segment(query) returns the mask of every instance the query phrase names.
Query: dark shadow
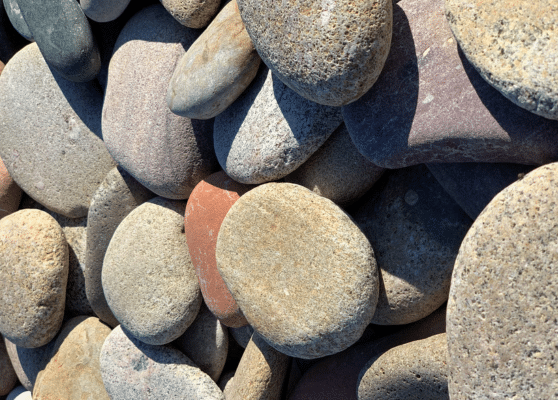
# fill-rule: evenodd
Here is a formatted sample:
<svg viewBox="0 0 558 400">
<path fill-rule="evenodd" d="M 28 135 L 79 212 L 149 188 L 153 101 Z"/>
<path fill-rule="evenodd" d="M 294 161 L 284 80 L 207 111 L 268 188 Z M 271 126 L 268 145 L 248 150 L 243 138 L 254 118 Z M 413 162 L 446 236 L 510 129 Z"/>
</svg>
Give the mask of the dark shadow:
<svg viewBox="0 0 558 400">
<path fill-rule="evenodd" d="M 0 62 L 6 64 L 14 54 L 26 45 L 30 43 L 18 33 L 12 25 L 9 19 L 3 4 L 3 1 L 0 1 Z"/>
<path fill-rule="evenodd" d="M 33 386 L 39 373 L 45 368 L 53 354 L 55 338 L 47 344 L 37 348 L 26 348 L 17 346 L 6 339 L 6 345 L 11 357 L 15 355 L 17 358 L 17 362 L 12 361 L 16 366 L 19 361 L 20 372 L 24 374 L 32 385 Z"/>
</svg>

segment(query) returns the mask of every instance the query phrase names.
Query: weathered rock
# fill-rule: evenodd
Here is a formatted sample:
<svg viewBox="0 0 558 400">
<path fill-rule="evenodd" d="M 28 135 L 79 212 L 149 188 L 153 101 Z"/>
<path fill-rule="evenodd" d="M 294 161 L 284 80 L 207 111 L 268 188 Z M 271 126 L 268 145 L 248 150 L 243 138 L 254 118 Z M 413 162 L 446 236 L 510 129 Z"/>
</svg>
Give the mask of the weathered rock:
<svg viewBox="0 0 558 400">
<path fill-rule="evenodd" d="M 5 345 L 12 364 L 19 380 L 26 390 L 32 391 L 37 377 L 38 373 L 44 369 L 50 360 L 55 341 L 54 339 L 45 345 L 37 348 L 26 348 L 17 346 L 4 337 Z"/>
<path fill-rule="evenodd" d="M 550 398 L 558 392 L 557 371 L 552 367 L 558 342 L 555 302 L 558 283 L 554 268 L 558 260 L 556 241 L 558 229 L 555 200 L 558 196 L 558 163 L 553 163 L 536 169 L 498 194 L 478 217 L 464 239 L 455 263 L 448 305 L 447 329 L 449 356 L 449 390 L 451 399 L 487 398 L 530 398 L 543 399 Z"/>
<path fill-rule="evenodd" d="M 254 184 L 280 179 L 299 167 L 320 147 L 341 123 L 342 119 L 340 108 L 319 105 L 300 96 L 285 85 L 266 68 L 262 67 L 251 85 L 233 104 L 215 118 L 214 135 L 215 152 L 221 166 L 231 178 L 243 183 Z"/>
<path fill-rule="evenodd" d="M 121 15 L 129 4 L 130 0 L 80 0 L 80 4 L 83 11 L 87 17 L 97 22 L 109 22 L 114 20 Z"/>
<path fill-rule="evenodd" d="M 206 27 L 210 22 L 214 15 L 218 12 L 221 1 L 219 0 L 208 0 L 201 2 L 193 0 L 160 0 L 161 3 L 170 14 L 181 24 L 187 27 L 197 29 Z"/>
<path fill-rule="evenodd" d="M 216 250 L 217 268 L 250 324 L 276 349 L 288 355 L 308 359 L 320 357 L 341 351 L 357 341 L 370 321 L 376 306 L 378 291 L 378 276 L 372 247 L 362 232 L 344 212 L 332 202 L 300 186 L 288 183 L 269 183 L 253 189 L 244 195 L 231 207 L 220 228 Z"/>
<path fill-rule="evenodd" d="M 17 32 L 27 40 L 32 41 L 33 37 L 22 15 L 18 5 L 17 0 L 3 0 L 3 5 L 10 22 Z"/>
<path fill-rule="evenodd" d="M 18 210 L 18 209 L 22 195 L 22 191 L 17 184 L 13 181 L 1 159 L 0 160 L 0 219 Z"/>
<path fill-rule="evenodd" d="M 0 331 L 2 335 L 17 345 L 24 347 L 40 347 L 53 339 L 61 326 L 63 317 L 68 270 L 68 246 L 61 227 L 50 215 L 38 210 L 21 210 L 0 220 L 0 291 L 2 298 L 0 305 Z M 14 309 L 21 310 L 15 314 Z"/>
<path fill-rule="evenodd" d="M 9 394 L 16 385 L 18 380 L 17 375 L 11 362 L 3 339 L 0 334 L 0 397 Z"/>
<path fill-rule="evenodd" d="M 236 0 L 231 0 L 221 11 L 180 60 L 170 80 L 166 99 L 169 107 L 173 113 L 189 118 L 206 119 L 212 118 L 219 114 L 232 104 L 248 86 L 256 75 L 261 60 L 256 51 L 240 17 Z"/>
<path fill-rule="evenodd" d="M 153 5 L 137 13 L 126 25 L 120 34 L 111 60 L 103 111 L 102 127 L 107 148 L 117 162 L 144 186 L 158 195 L 173 199 L 186 199 L 196 184 L 216 169 L 217 163 L 213 149 L 212 120 L 205 121 L 193 120 L 175 115 L 168 108 L 165 97 L 169 82 L 177 62 L 201 33 L 181 26 L 161 5 Z"/>
<path fill-rule="evenodd" d="M 387 59 L 383 73 L 373 87 L 362 98 L 343 108 L 344 121 L 358 150 L 376 165 L 387 168 L 399 168 L 422 163 L 469 162 L 489 162 L 531 164 L 536 165 L 550 162 L 558 159 L 558 143 L 555 139 L 558 123 L 535 115 L 513 104 L 486 82 L 459 51 L 444 14 L 444 0 L 415 1 L 401 0 L 394 5 L 393 46 Z"/>
<path fill-rule="evenodd" d="M 372 245 L 380 272 L 380 292 L 378 302 L 372 322 L 376 324 L 397 325 L 415 322 L 425 317 L 441 306 L 447 300 L 453 267 L 461 242 L 472 222 L 465 213 L 444 190 L 430 173 L 423 164 L 391 172 L 365 197 L 353 213 L 354 218 Z"/>
</svg>

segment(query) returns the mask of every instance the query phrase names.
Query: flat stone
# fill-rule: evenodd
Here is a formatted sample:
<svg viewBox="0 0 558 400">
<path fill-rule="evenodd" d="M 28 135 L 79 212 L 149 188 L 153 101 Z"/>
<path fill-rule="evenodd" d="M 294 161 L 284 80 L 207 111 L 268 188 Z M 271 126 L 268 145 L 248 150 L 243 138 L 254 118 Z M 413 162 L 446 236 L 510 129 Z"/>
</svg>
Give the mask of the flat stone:
<svg viewBox="0 0 558 400">
<path fill-rule="evenodd" d="M 170 14 L 181 24 L 187 27 L 198 29 L 206 27 L 218 11 L 221 1 L 219 0 L 208 0 L 201 2 L 194 0 L 160 0 L 161 3 Z"/>
<path fill-rule="evenodd" d="M 491 398 L 526 398 L 541 399 L 552 398 L 558 391 L 558 375 L 553 365 L 558 344 L 555 294 L 558 289 L 558 282 L 554 267 L 558 259 L 556 240 L 558 229 L 555 200 L 558 196 L 558 163 L 553 163 L 536 169 L 502 191 L 490 202 L 474 223 L 464 239 L 455 263 L 448 305 L 447 327 L 449 358 L 449 391 L 451 399 L 485 398 L 489 393 Z"/>
<path fill-rule="evenodd" d="M 18 381 L 17 375 L 11 362 L 3 339 L 1 335 L 0 336 L 0 397 L 9 394 L 16 385 Z"/>
<path fill-rule="evenodd" d="M 200 286 L 201 292 L 208 307 L 223 324 L 230 327 L 240 327 L 246 325 L 247 321 L 219 273 L 216 263 L 215 252 L 217 237 L 221 224 L 230 208 L 244 193 L 253 188 L 253 186 L 238 183 L 226 175 L 223 171 L 219 171 L 202 180 L 194 189 L 189 198 L 186 208 L 184 221 L 186 238 L 191 258 Z"/>
<path fill-rule="evenodd" d="M 17 345 L 24 347 L 40 347 L 52 340 L 62 325 L 68 272 L 68 246 L 60 225 L 47 213 L 37 210 L 22 210 L 0 219 L 0 291 L 2 298 L 0 305 L 0 331 L 2 335 Z M 14 308 L 22 311 L 14 314 Z"/>
<path fill-rule="evenodd" d="M 186 199 L 199 181 L 217 169 L 212 137 L 213 121 L 192 120 L 173 114 L 169 109 L 165 99 L 168 83 L 178 61 L 197 38 L 201 32 L 181 26 L 161 5 L 153 5 L 142 10 L 129 20 L 119 35 L 111 61 L 103 109 L 102 129 L 108 151 L 120 165 L 144 186 L 158 195 L 172 199 Z"/>
<path fill-rule="evenodd" d="M 430 0 L 424 1 L 402 0 L 394 4 L 393 45 L 380 78 L 362 98 L 343 108 L 344 121 L 358 150 L 376 165 L 387 168 L 399 168 L 422 163 L 469 162 L 514 163 L 536 165 L 552 162 L 558 158 L 558 143 L 556 137 L 558 122 L 539 117 L 512 103 L 484 80 L 460 52 L 444 15 L 444 0 Z"/>
<path fill-rule="evenodd" d="M 215 152 L 221 166 L 230 177 L 239 182 L 251 184 L 256 184 L 279 179 L 289 174 L 305 162 L 327 139 L 342 122 L 342 118 L 340 108 L 319 105 L 302 97 L 285 85 L 266 68 L 262 67 L 251 85 L 233 104 L 215 118 L 214 135 Z"/>
<path fill-rule="evenodd" d="M 115 164 L 102 141 L 101 122 L 102 93 L 97 83 L 79 83 L 69 82 L 50 70 L 35 43 L 26 46 L 11 59 L 0 76 L 0 156 L 13 180 L 30 196 L 51 210 L 71 218 L 86 217 L 92 195 L 108 172 Z"/>
<path fill-rule="evenodd" d="M 236 0 L 232 0 L 224 7 L 196 41 L 179 61 L 169 83 L 166 100 L 169 107 L 173 113 L 189 118 L 204 119 L 210 119 L 219 114 L 232 104 L 248 86 L 256 76 L 261 60 L 257 53 L 240 17 Z"/>
<path fill-rule="evenodd" d="M 558 37 L 554 29 L 558 23 L 558 5 L 550 0 L 532 2 L 523 0 L 517 1 L 508 0 L 504 1 L 489 0 L 473 4 L 462 0 L 446 0 L 446 17 L 459 44 L 465 55 L 485 80 L 515 104 L 543 117 L 558 120 Z"/>
<path fill-rule="evenodd" d="M 101 322 L 97 318 L 81 316 L 69 320 L 64 326 L 54 345 L 53 356 L 43 371 L 39 372 L 33 391 L 33 400 L 63 399 L 102 400 L 110 400 L 104 387 L 100 367 L 100 360 L 101 348 L 105 340 L 112 330 Z"/>
<path fill-rule="evenodd" d="M 407 324 L 422 319 L 438 308 L 447 300 L 453 267 L 460 245 L 472 222 L 466 214 L 444 190 L 424 165 L 421 165 L 389 172 L 361 201 L 352 214 L 355 220 L 372 245 L 380 273 L 380 295 L 372 323 L 383 325 L 396 325 Z"/>
<path fill-rule="evenodd" d="M 189 358 L 177 350 L 166 346 L 155 346 L 146 344 L 138 340 L 118 326 L 111 333 L 106 340 L 101 351 L 101 370 L 105 386 L 111 400 L 124 400 L 150 398 L 171 399 L 224 400 L 222 392 L 209 376 L 201 371 Z"/>
<path fill-rule="evenodd" d="M 276 3 L 272 1 L 239 0 L 239 6 L 242 18 L 258 52 L 264 62 L 278 78 L 303 97 L 318 103 L 334 106 L 345 105 L 359 98 L 374 84 L 380 74 L 389 51 L 392 31 L 392 2 L 386 0 L 353 2 L 345 0 L 334 2 L 318 2 L 307 0 L 285 3 Z"/>
<path fill-rule="evenodd" d="M 217 268 L 250 324 L 275 349 L 293 357 L 312 359 L 342 351 L 358 340 L 369 323 L 375 310 L 378 293 L 378 276 L 373 250 L 365 236 L 348 215 L 332 202 L 298 185 L 287 183 L 269 183 L 255 188 L 245 194 L 231 207 L 220 228 L 216 250 Z"/>
<path fill-rule="evenodd" d="M 1 159 L 0 160 L 0 219 L 18 210 L 22 195 L 22 191 L 11 177 Z"/>
<path fill-rule="evenodd" d="M 37 377 L 40 371 L 44 370 L 50 360 L 54 346 L 55 340 L 52 340 L 47 344 L 37 348 L 25 348 L 16 345 L 4 337 L 4 342 L 11 362 L 17 375 L 17 377 L 26 390 L 32 391 Z"/>
<path fill-rule="evenodd" d="M 139 205 L 155 196 L 140 184 L 127 172 L 118 166 L 112 169 L 107 175 L 92 197 L 87 219 L 87 233 L 85 255 L 85 265 L 84 274 L 86 297 L 96 315 L 104 322 L 113 328 L 119 324 L 108 305 L 102 287 L 102 267 L 107 248 L 116 229 L 126 216 Z"/>
<path fill-rule="evenodd" d="M 47 2 L 32 0 L 17 0 L 20 10 L 32 36 L 48 64 L 64 78 L 76 82 L 86 82 L 95 78 L 100 69 L 100 54 L 87 19 L 79 4 L 73 0 L 54 0 Z"/>
<path fill-rule="evenodd" d="M 422 400 L 426 399 L 439 400 L 449 400 L 448 389 L 448 366 L 447 361 L 448 357 L 446 333 L 442 333 L 422 340 L 415 341 L 395 347 L 380 355 L 372 358 L 363 369 L 359 381 L 357 390 L 359 400 L 387 399 L 402 400 Z"/>
<path fill-rule="evenodd" d="M 10 22 L 17 32 L 27 40 L 29 41 L 33 41 L 33 37 L 22 15 L 18 5 L 17 0 L 3 0 L 3 5 Z"/>
<path fill-rule="evenodd" d="M 94 21 L 103 23 L 112 21 L 118 18 L 124 11 L 131 0 L 80 0 L 81 7 L 86 16 Z"/>
<path fill-rule="evenodd" d="M 285 181 L 301 185 L 322 196 L 327 198 L 340 205 L 347 205 L 366 193 L 382 175 L 385 169 L 374 165 L 360 154 L 352 142 L 349 133 L 343 123 L 314 154 L 302 165 L 289 175 L 285 177 Z"/>
<path fill-rule="evenodd" d="M 173 201 L 158 197 L 140 205 L 123 220 L 114 233 L 106 252 L 102 269 L 102 286 L 107 302 L 115 317 L 134 337 L 148 344 L 160 345 L 169 343 L 182 335 L 194 320 L 200 309 L 202 298 L 194 269 L 192 265 L 184 235 L 184 225 L 183 218 L 185 206 L 184 202 Z"/>
</svg>

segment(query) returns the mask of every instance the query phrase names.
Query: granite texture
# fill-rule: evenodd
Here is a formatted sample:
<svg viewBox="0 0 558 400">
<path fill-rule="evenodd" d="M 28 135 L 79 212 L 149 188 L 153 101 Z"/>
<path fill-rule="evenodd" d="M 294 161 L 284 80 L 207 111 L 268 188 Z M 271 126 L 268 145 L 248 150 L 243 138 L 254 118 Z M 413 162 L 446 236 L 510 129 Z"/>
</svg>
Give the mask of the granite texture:
<svg viewBox="0 0 558 400">
<path fill-rule="evenodd" d="M 52 340 L 47 344 L 37 348 L 26 348 L 18 346 L 4 338 L 4 342 L 11 362 L 17 375 L 17 377 L 26 390 L 32 391 L 39 372 L 43 370 L 50 360 L 55 341 L 56 340 Z"/>
<path fill-rule="evenodd" d="M 103 23 L 112 21 L 118 18 L 124 11 L 130 2 L 130 0 L 80 0 L 81 7 L 86 16 L 94 21 Z"/>
<path fill-rule="evenodd" d="M 218 12 L 221 1 L 219 0 L 207 0 L 203 1 L 191 0 L 160 0 L 161 3 L 170 14 L 181 24 L 187 27 L 198 29 L 206 27 L 211 21 L 215 14 Z"/>
<path fill-rule="evenodd" d="M 22 195 L 22 191 L 11 177 L 1 159 L 0 160 L 0 219 L 18 210 L 18 209 Z"/>
<path fill-rule="evenodd" d="M 27 40 L 29 41 L 33 41 L 33 37 L 21 13 L 17 0 L 3 0 L 3 5 L 10 22 L 17 32 Z"/>
</svg>

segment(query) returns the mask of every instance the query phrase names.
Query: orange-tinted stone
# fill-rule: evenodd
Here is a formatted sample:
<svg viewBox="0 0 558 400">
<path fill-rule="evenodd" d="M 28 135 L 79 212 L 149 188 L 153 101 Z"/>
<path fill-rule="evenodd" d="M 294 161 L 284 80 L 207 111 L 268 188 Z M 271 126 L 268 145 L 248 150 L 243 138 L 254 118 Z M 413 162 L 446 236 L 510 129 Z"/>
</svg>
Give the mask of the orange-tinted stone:
<svg viewBox="0 0 558 400">
<path fill-rule="evenodd" d="M 1 159 L 0 160 L 0 218 L 17 211 L 22 195 L 22 191 L 17 184 L 13 181 Z M 0 74 L 2 68 L 1 61 L 0 63 Z"/>
</svg>

